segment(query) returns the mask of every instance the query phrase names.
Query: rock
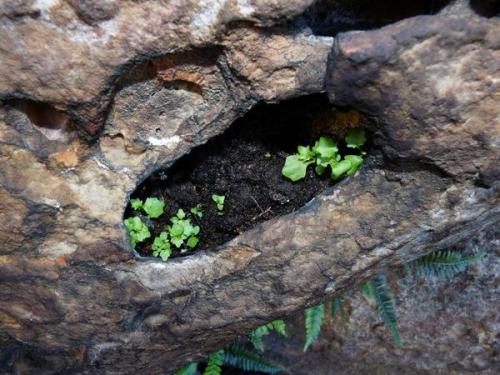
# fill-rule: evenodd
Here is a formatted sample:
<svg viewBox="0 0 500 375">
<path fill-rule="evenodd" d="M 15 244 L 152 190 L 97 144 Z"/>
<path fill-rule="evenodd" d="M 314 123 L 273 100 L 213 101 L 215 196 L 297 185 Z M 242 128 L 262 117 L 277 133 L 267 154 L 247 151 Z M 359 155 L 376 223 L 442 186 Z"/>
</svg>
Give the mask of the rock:
<svg viewBox="0 0 500 375">
<path fill-rule="evenodd" d="M 467 239 L 457 244 L 454 250 L 470 254 L 482 250 L 489 255 L 481 262 L 472 266 L 448 280 L 434 277 L 417 277 L 398 268 L 388 272 L 388 280 L 395 296 L 396 312 L 398 319 L 398 327 L 405 346 L 399 347 L 395 345 L 392 337 L 382 323 L 375 306 L 371 305 L 361 293 L 355 289 L 347 293 L 343 303 L 344 319 L 339 313 L 334 320 L 326 320 L 318 340 L 307 353 L 303 354 L 304 334 L 303 312 L 288 321 L 289 338 L 269 337 L 266 341 L 266 357 L 292 369 L 294 374 L 326 374 L 334 367 L 337 374 L 434 374 L 438 373 L 455 374 L 471 373 L 494 374 L 499 372 L 497 326 L 499 319 L 498 309 L 493 308 L 499 298 L 498 282 L 499 258 L 498 228 L 491 228 L 477 237 Z"/>
<path fill-rule="evenodd" d="M 404 262 L 432 250 L 446 248 L 498 224 L 498 99 L 495 92 L 498 69 L 498 20 L 447 9 L 442 15 L 416 17 L 379 30 L 341 34 L 330 55 L 333 38 L 316 36 L 281 22 L 301 15 L 312 1 L 125 2 L 116 11 L 115 2 L 73 1 L 16 1 L 0 5 L 0 100 L 0 192 L 1 200 L 0 248 L 0 366 L 13 373 L 102 372 L 159 374 L 172 371 L 187 361 L 196 360 L 235 337 L 273 318 L 283 316 L 353 287 L 385 267 Z M 201 251 L 190 257 L 164 262 L 139 257 L 130 247 L 121 219 L 130 193 L 152 171 L 171 164 L 182 155 L 222 131 L 260 100 L 275 101 L 325 90 L 324 81 L 333 103 L 350 105 L 372 114 L 377 120 L 374 157 L 357 176 L 345 180 L 293 214 L 276 218 L 242 234 L 215 252 Z"/>
</svg>

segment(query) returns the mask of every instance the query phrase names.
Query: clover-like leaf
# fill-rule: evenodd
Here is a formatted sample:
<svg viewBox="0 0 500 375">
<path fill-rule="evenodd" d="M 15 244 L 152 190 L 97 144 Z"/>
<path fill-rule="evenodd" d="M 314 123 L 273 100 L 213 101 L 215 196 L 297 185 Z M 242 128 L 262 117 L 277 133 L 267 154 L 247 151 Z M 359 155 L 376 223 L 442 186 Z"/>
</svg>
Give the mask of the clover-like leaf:
<svg viewBox="0 0 500 375">
<path fill-rule="evenodd" d="M 135 248 L 136 244 L 143 241 L 151 236 L 148 228 L 146 224 L 142 222 L 141 217 L 136 216 L 125 219 L 124 223 L 130 235 L 132 247 Z"/>
<path fill-rule="evenodd" d="M 191 208 L 190 211 L 191 213 L 199 218 L 202 218 L 203 214 L 203 213 L 202 209 L 201 204 L 197 204 L 196 206 Z"/>
<path fill-rule="evenodd" d="M 164 261 L 168 260 L 171 254 L 171 246 L 168 237 L 168 233 L 166 232 L 161 232 L 159 236 L 155 238 L 152 247 L 153 254 L 154 256 L 158 256 Z"/>
<path fill-rule="evenodd" d="M 199 242 L 199 241 L 198 237 L 194 236 L 190 236 L 192 237 L 189 237 L 186 243 L 186 246 L 192 249 L 192 248 L 196 247 Z"/>
<path fill-rule="evenodd" d="M 335 180 L 339 179 L 341 177 L 351 169 L 351 162 L 347 160 L 341 160 L 341 161 L 331 168 L 332 172 L 331 174 L 331 178 Z"/>
<path fill-rule="evenodd" d="M 312 161 L 306 161 L 300 160 L 299 155 L 291 155 L 286 158 L 285 165 L 283 166 L 282 173 L 284 176 L 295 182 L 305 177 L 308 165 L 314 162 Z"/>
<path fill-rule="evenodd" d="M 151 198 L 147 198 L 145 202 L 144 201 L 143 209 L 147 214 L 149 218 L 157 218 L 163 214 L 165 205 L 163 201 L 162 201 L 157 198 L 149 197 Z"/>
<path fill-rule="evenodd" d="M 363 129 L 352 129 L 350 130 L 349 130 L 345 138 L 346 143 L 348 148 L 355 148 L 359 149 L 362 145 L 363 146 L 366 141 L 366 135 Z"/>
<path fill-rule="evenodd" d="M 131 206 L 134 210 L 140 210 L 143 206 L 143 201 L 140 199 L 139 199 L 135 198 L 137 199 L 132 199 L 130 200 Z"/>
<path fill-rule="evenodd" d="M 338 148 L 336 143 L 329 137 L 321 136 L 315 143 L 313 150 L 316 155 L 318 159 L 322 159 L 326 164 L 330 160 L 335 158 L 338 152 Z M 322 164 L 317 163 L 320 165 Z"/>
<path fill-rule="evenodd" d="M 347 175 L 352 175 L 359 169 L 363 162 L 363 158 L 361 156 L 357 155 L 347 155 L 343 158 L 346 160 L 350 162 L 351 164 L 351 168 L 347 171 Z"/>
</svg>

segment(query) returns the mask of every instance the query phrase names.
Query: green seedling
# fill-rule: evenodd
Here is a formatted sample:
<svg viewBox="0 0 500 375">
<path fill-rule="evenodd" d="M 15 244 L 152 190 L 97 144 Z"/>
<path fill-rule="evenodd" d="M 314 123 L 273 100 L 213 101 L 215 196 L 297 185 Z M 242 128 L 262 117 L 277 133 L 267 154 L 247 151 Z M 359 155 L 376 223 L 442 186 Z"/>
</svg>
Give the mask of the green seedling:
<svg viewBox="0 0 500 375">
<path fill-rule="evenodd" d="M 151 235 L 147 226 L 144 222 L 142 222 L 141 218 L 137 216 L 124 219 L 124 223 L 129 233 L 131 240 L 132 247 L 135 248 L 136 244 L 145 240 L 151 236 Z"/>
<path fill-rule="evenodd" d="M 197 204 L 196 206 L 191 208 L 190 211 L 193 215 L 199 217 L 197 218 L 201 218 L 203 217 L 203 213 L 201 204 Z"/>
<path fill-rule="evenodd" d="M 198 244 L 199 240 L 197 236 L 200 231 L 200 227 L 192 225 L 191 220 L 187 218 L 185 212 L 181 209 L 179 209 L 176 215 L 170 218 L 172 225 L 168 227 L 169 231 L 170 238 L 170 242 L 175 246 L 179 248 L 185 243 L 188 248 L 192 249 Z"/>
<path fill-rule="evenodd" d="M 160 217 L 163 214 L 165 206 L 164 202 L 157 198 L 153 197 L 149 197 L 144 202 L 141 200 L 136 198 L 131 200 L 131 205 L 134 210 L 138 210 L 142 209 L 148 216 L 148 218 L 152 219 Z"/>
<path fill-rule="evenodd" d="M 152 245 L 152 249 L 153 255 L 159 257 L 164 261 L 168 260 L 171 254 L 171 245 L 169 241 L 168 234 L 167 232 L 161 232 L 159 236 L 155 238 L 153 243 Z"/>
<path fill-rule="evenodd" d="M 216 204 L 218 213 L 217 211 L 218 216 L 219 215 L 223 215 L 224 214 L 224 210 L 225 196 L 221 195 L 214 194 L 212 195 L 212 199 Z"/>
<path fill-rule="evenodd" d="M 364 159 L 359 155 L 346 155 L 342 158 L 339 152 L 336 142 L 329 137 L 320 137 L 315 143 L 313 147 L 307 146 L 298 146 L 297 153 L 287 157 L 281 173 L 292 181 L 299 181 L 305 177 L 309 165 L 315 164 L 315 172 L 319 175 L 323 175 L 329 166 L 331 170 L 331 179 L 336 180 L 347 174 L 352 175 L 359 169 Z M 355 129 L 349 131 L 345 138 L 347 147 L 354 148 L 360 151 L 364 155 L 365 153 L 361 150 L 361 146 L 365 143 L 366 137 L 363 130 Z"/>
</svg>

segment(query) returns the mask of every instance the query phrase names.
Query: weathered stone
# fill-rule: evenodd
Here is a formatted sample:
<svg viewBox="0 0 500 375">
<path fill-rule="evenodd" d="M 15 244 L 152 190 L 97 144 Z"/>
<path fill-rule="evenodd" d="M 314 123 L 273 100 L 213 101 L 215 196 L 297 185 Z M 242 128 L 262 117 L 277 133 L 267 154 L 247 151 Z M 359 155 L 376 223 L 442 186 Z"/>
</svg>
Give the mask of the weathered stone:
<svg viewBox="0 0 500 375">
<path fill-rule="evenodd" d="M 443 248 L 498 224 L 498 102 L 498 21 L 452 10 L 438 16 L 418 17 L 375 31 L 350 33 L 339 36 L 327 70 L 327 58 L 333 38 L 318 37 L 277 23 L 302 13 L 312 1 L 257 1 L 123 2 L 117 12 L 112 2 L 75 1 L 11 2 L 0 7 L 0 99 L 0 188 L 1 204 L 0 293 L 0 365 L 11 372 L 38 373 L 57 371 L 136 373 L 161 374 L 220 347 L 240 333 L 275 317 L 287 315 L 326 296 L 349 289 L 385 267 L 408 260 L 431 250 Z M 357 176 L 345 180 L 297 212 L 274 219 L 239 236 L 216 252 L 208 251 L 165 263 L 139 257 L 130 247 L 121 219 L 129 195 L 141 180 L 161 166 L 167 166 L 194 147 L 221 132 L 259 100 L 275 101 L 324 90 L 325 76 L 332 101 L 368 111 L 379 120 L 375 143 L 386 159 L 375 156 Z"/>
<path fill-rule="evenodd" d="M 327 319 L 318 341 L 305 355 L 302 350 L 305 336 L 303 314 L 298 315 L 288 321 L 290 338 L 270 337 L 266 345 L 266 356 L 292 369 L 294 374 L 328 374 L 333 367 L 336 374 L 461 374 L 468 373 L 495 374 L 499 372 L 498 353 L 498 333 L 499 311 L 494 307 L 499 299 L 498 281 L 500 246 L 497 227 L 482 232 L 479 236 L 466 239 L 456 245 L 455 251 L 471 254 L 482 251 L 488 254 L 484 260 L 450 279 L 431 277 L 417 277 L 411 273 L 396 269 L 388 274 L 388 280 L 393 290 L 399 329 L 404 344 L 401 348 L 396 345 L 378 315 L 377 309 L 358 291 L 354 290 L 347 293 L 343 303 L 344 319 L 339 312 L 333 320 Z"/>
</svg>

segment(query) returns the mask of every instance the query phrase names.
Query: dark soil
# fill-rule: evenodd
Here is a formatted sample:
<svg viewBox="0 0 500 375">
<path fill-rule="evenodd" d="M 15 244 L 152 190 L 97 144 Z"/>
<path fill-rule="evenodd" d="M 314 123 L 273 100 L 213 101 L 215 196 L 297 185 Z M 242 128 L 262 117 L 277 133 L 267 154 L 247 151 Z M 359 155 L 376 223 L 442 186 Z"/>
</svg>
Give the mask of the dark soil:
<svg viewBox="0 0 500 375">
<path fill-rule="evenodd" d="M 328 177 L 318 177 L 310 167 L 305 180 L 294 183 L 283 177 L 281 172 L 286 156 L 296 151 L 297 145 L 313 144 L 320 134 L 331 132 L 331 118 L 336 116 L 324 95 L 313 95 L 277 104 L 261 104 L 237 121 L 223 134 L 196 148 L 189 154 L 178 160 L 171 168 L 157 172 L 140 185 L 134 193 L 132 198 L 158 197 L 166 202 L 166 213 L 152 224 L 152 238 L 160 233 L 168 223 L 169 218 L 181 207 L 186 212 L 197 204 L 202 204 L 204 217 L 191 219 L 201 227 L 200 242 L 196 249 L 205 249 L 220 245 L 257 224 L 276 216 L 290 213 L 305 204 L 332 183 Z M 211 194 L 225 195 L 224 215 L 219 216 Z M 137 244 L 137 251 L 143 255 L 151 255 L 151 241 Z M 134 215 L 129 206 L 124 217 Z M 181 255 L 176 249 L 171 256 Z"/>
</svg>

